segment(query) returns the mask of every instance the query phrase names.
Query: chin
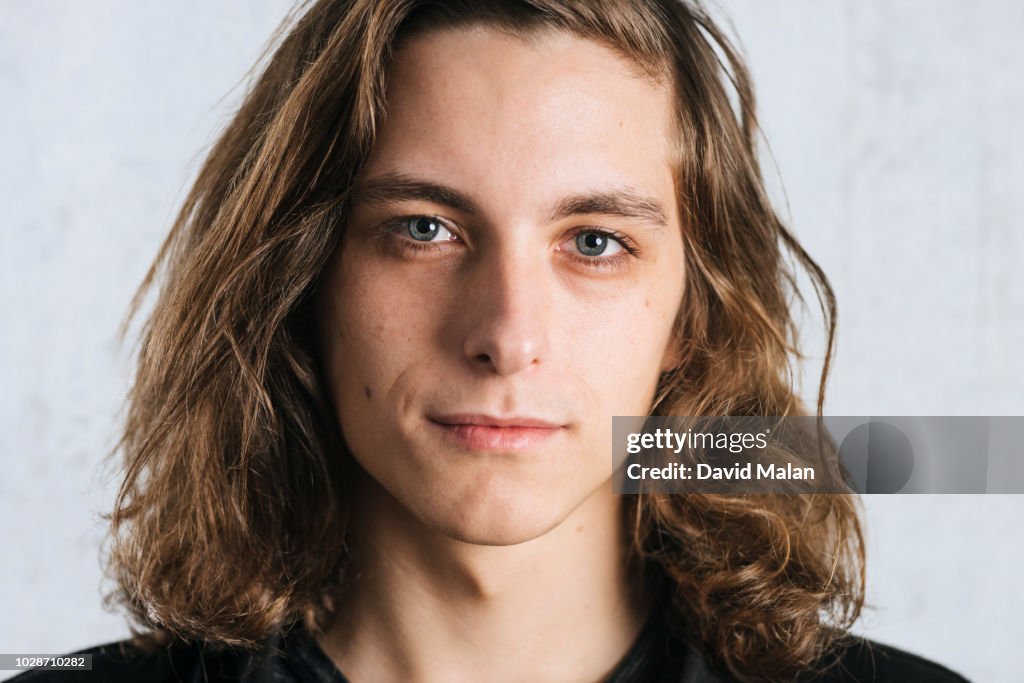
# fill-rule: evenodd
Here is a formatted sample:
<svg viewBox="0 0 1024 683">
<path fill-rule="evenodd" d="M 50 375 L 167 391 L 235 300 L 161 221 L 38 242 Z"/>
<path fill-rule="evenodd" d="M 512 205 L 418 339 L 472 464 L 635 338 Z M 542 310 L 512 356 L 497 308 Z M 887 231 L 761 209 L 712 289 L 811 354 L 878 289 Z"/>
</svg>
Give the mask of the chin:
<svg viewBox="0 0 1024 683">
<path fill-rule="evenodd" d="M 567 491 L 524 491 L 507 485 L 497 492 L 492 486 L 477 490 L 468 496 L 452 496 L 450 490 L 443 501 L 429 501 L 417 511 L 422 523 L 440 533 L 455 540 L 478 545 L 503 546 L 520 544 L 543 536 L 564 522 L 586 495 L 574 497 Z"/>
<path fill-rule="evenodd" d="M 521 521 L 505 519 L 463 519 L 441 520 L 435 528 L 437 532 L 455 540 L 475 545 L 496 546 L 511 546 L 531 541 L 542 536 L 558 526 L 562 519 Z"/>
</svg>

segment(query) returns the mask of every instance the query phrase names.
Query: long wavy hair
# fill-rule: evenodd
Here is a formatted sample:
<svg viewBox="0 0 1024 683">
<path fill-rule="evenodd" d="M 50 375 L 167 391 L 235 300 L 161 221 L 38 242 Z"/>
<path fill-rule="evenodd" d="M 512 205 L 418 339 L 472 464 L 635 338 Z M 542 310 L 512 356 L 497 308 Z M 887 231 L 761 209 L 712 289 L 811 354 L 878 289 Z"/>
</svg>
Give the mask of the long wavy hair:
<svg viewBox="0 0 1024 683">
<path fill-rule="evenodd" d="M 800 301 L 795 265 L 809 273 L 828 335 L 815 412 L 820 416 L 834 341 L 836 304 L 827 278 L 777 216 L 766 195 L 758 159 L 758 133 L 751 79 L 737 51 L 699 3 L 674 0 L 321 0 L 296 7 L 265 55 L 236 114 L 213 146 L 133 304 L 131 317 L 154 284 L 159 292 L 144 327 L 121 442 L 125 476 L 110 517 L 108 572 L 114 583 L 107 601 L 127 606 L 136 643 L 142 647 L 181 638 L 249 648 L 300 618 L 314 632 L 326 628 L 345 580 L 349 455 L 330 404 L 317 358 L 312 303 L 323 269 L 343 234 L 351 184 L 369 155 L 386 109 L 385 91 L 390 61 L 398 40 L 434 28 L 483 24 L 521 36 L 540 30 L 562 30 L 609 46 L 675 91 L 677 146 L 675 169 L 686 259 L 686 288 L 677 323 L 680 364 L 660 378 L 651 414 L 784 416 L 811 414 L 795 393 L 793 365 L 801 356 L 793 308 Z M 741 680 L 781 680 L 819 665 L 861 612 L 864 588 L 864 547 L 856 498 L 845 495 L 643 495 L 623 499 L 632 557 L 669 589 L 673 629 Z"/>
</svg>

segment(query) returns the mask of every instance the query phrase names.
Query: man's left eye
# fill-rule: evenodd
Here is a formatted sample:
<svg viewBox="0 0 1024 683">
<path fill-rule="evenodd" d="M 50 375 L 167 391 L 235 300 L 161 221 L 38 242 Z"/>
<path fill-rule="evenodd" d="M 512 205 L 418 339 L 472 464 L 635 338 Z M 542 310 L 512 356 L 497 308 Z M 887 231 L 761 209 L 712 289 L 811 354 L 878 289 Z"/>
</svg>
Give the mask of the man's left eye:
<svg viewBox="0 0 1024 683">
<path fill-rule="evenodd" d="M 576 247 L 581 254 L 585 256 L 612 256 L 624 251 L 624 247 L 618 240 L 606 233 L 601 231 L 590 230 L 581 232 L 576 235 L 574 240 Z"/>
</svg>

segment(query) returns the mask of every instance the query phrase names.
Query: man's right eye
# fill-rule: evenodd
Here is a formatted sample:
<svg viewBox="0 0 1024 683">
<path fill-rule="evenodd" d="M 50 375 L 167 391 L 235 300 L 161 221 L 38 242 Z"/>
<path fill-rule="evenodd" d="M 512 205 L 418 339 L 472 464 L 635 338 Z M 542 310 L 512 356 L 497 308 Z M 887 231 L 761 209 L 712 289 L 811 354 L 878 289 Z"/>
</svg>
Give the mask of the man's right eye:
<svg viewBox="0 0 1024 683">
<path fill-rule="evenodd" d="M 396 232 L 420 242 L 443 242 L 456 240 L 455 236 L 446 228 L 441 220 L 435 217 L 425 216 L 412 216 L 399 219 L 396 223 Z"/>
</svg>

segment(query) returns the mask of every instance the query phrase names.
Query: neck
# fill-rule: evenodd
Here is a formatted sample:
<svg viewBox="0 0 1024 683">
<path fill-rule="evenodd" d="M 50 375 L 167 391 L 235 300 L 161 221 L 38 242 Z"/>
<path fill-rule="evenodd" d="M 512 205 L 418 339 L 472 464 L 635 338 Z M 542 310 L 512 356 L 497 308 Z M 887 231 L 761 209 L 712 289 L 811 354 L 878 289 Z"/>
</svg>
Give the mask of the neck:
<svg viewBox="0 0 1024 683">
<path fill-rule="evenodd" d="M 458 541 L 427 528 L 367 476 L 363 494 L 354 504 L 351 519 L 359 521 L 350 531 L 352 554 L 350 582 L 333 624 L 319 640 L 324 651 L 351 681 L 435 681 L 476 680 L 595 681 L 603 679 L 625 654 L 643 626 L 646 609 L 625 563 L 621 498 L 602 486 L 547 534 L 512 546 L 485 546 Z"/>
</svg>

